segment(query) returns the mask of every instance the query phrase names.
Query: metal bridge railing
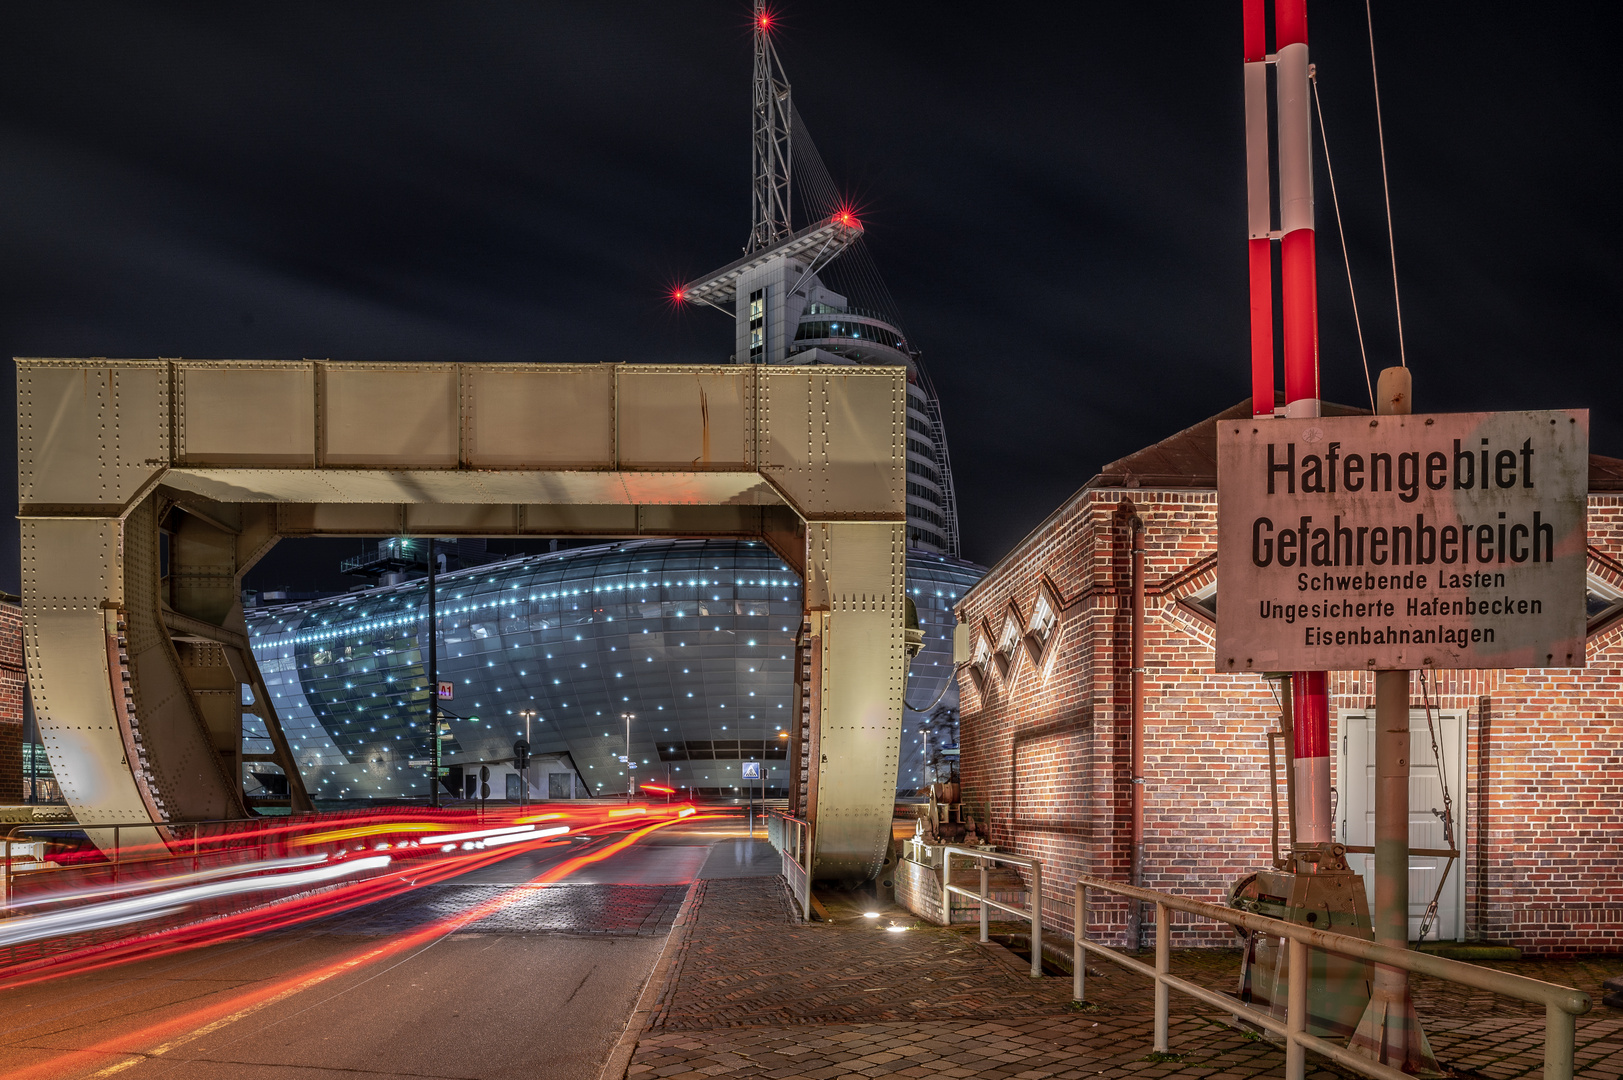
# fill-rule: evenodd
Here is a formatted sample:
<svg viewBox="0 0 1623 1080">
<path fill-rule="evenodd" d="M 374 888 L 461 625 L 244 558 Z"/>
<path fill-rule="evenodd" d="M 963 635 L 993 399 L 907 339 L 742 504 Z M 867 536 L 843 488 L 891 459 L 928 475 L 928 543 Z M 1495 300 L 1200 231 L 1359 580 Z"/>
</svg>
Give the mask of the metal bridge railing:
<svg viewBox="0 0 1623 1080">
<path fill-rule="evenodd" d="M 1575 1016 L 1590 1010 L 1591 997 L 1582 991 L 1508 973 L 1277 920 L 1221 906 L 1085 876 L 1075 885 L 1073 997 L 1085 1002 L 1085 951 L 1154 979 L 1154 1051 L 1168 1052 L 1169 995 L 1175 989 L 1286 1039 L 1286 1080 L 1303 1080 L 1306 1054 L 1310 1050 L 1344 1067 L 1379 1080 L 1413 1080 L 1405 1073 L 1306 1031 L 1309 948 L 1350 958 L 1372 962 L 1546 1006 L 1544 1080 L 1572 1080 L 1574 1066 Z M 1284 1022 L 1264 1011 L 1170 973 L 1171 911 L 1177 911 L 1286 939 L 1289 943 L 1287 1011 Z M 1092 889 L 1156 905 L 1156 940 L 1153 966 L 1086 939 L 1088 893 Z"/>
<path fill-rule="evenodd" d="M 994 907 L 1028 920 L 1031 927 L 1031 978 L 1042 978 L 1042 873 L 1040 860 L 1022 856 L 989 852 L 980 849 L 948 845 L 942 849 L 942 923 L 950 926 L 950 902 L 952 893 L 972 898 L 979 902 L 980 942 L 989 942 L 989 908 Z M 1029 871 L 1028 907 L 1012 906 L 990 898 L 988 862 L 1006 863 L 1023 867 Z M 952 858 L 954 854 L 971 857 L 979 863 L 979 892 L 951 884 L 950 879 Z"/>
<path fill-rule="evenodd" d="M 811 876 L 813 827 L 809 822 L 775 809 L 769 809 L 767 821 L 768 840 L 779 850 L 782 860 L 782 872 L 801 911 L 803 920 L 809 921 L 811 909 Z"/>
</svg>

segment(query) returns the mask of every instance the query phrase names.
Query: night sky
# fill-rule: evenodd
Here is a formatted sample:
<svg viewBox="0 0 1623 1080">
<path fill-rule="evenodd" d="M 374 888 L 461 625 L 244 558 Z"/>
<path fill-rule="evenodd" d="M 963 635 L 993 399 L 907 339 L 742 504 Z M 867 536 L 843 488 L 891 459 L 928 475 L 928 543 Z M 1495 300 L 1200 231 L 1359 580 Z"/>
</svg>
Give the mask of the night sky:
<svg viewBox="0 0 1623 1080">
<path fill-rule="evenodd" d="M 749 4 L 328 3 L 306 5 L 10 4 L 0 11 L 0 348 L 5 355 L 455 361 L 726 361 L 731 321 L 711 310 L 672 310 L 666 289 L 735 258 L 749 230 Z M 968 557 L 991 564 L 1104 464 L 1248 396 L 1240 3 L 1014 5 L 780 1 L 779 49 L 800 110 L 835 178 L 862 212 L 872 250 L 942 396 Z M 1578 5 L 1402 4 L 1378 0 L 1374 11 L 1407 348 L 1419 412 L 1567 406 L 1594 409 L 1592 450 L 1623 456 L 1617 323 L 1623 313 L 1615 24 Z M 1363 4 L 1310 3 L 1310 32 L 1372 368 L 1398 356 Z M 1322 155 L 1317 176 L 1323 396 L 1368 405 Z M 15 522 L 0 530 L 0 589 L 19 590 Z M 15 507 L 15 469 L 5 469 L 2 500 Z"/>
</svg>

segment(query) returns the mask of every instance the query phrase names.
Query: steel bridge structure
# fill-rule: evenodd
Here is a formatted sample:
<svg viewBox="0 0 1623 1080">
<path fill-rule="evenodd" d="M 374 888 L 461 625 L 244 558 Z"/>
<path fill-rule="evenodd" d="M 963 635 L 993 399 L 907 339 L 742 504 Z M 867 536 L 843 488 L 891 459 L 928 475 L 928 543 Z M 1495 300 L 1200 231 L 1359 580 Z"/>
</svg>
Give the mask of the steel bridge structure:
<svg viewBox="0 0 1623 1080">
<path fill-rule="evenodd" d="M 248 642 L 241 602 L 242 577 L 282 536 L 726 537 L 762 540 L 805 580 L 800 693 L 810 752 L 798 756 L 815 832 L 815 877 L 864 879 L 877 874 L 889 851 L 905 687 L 906 370 L 900 367 L 680 366 L 650 364 L 480 364 L 18 359 L 20 511 L 27 664 L 42 740 L 66 799 L 80 821 L 155 825 L 250 815 L 242 768 L 248 760 L 281 767 L 294 809 L 311 805 Z M 243 755 L 244 714 L 262 719 L 274 752 Z"/>
</svg>

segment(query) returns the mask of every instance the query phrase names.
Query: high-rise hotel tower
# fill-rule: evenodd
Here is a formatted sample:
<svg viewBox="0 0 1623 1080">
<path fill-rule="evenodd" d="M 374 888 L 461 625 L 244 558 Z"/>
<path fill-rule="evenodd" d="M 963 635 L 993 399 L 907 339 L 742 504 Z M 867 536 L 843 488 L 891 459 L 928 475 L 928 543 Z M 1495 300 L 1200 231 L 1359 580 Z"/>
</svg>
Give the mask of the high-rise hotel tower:
<svg viewBox="0 0 1623 1080">
<path fill-rule="evenodd" d="M 760 792 L 773 799 L 791 795 L 789 740 L 805 728 L 796 687 L 804 583 L 761 543 L 723 540 L 636 540 L 490 562 L 444 560 L 421 539 L 394 538 L 353 562 L 380 585 L 313 603 L 258 606 L 247 612 L 251 641 L 307 788 L 319 801 L 419 797 L 426 793 L 429 751 L 426 566 L 431 558 L 442 568 L 437 585 L 438 680 L 455 688 L 443 745 L 446 792 L 466 796 L 489 770 L 494 796 L 519 795 L 512 744 L 527 734 L 539 761 L 530 776 L 535 798 L 623 794 L 640 780 L 670 784 L 686 797 L 743 798 L 745 762 L 761 762 Z M 737 363 L 898 365 L 908 370 L 907 594 L 919 613 L 924 645 L 909 667 L 897 789 L 913 795 L 947 763 L 939 751 L 956 747 L 957 687 L 952 659 L 952 606 L 986 571 L 959 558 L 957 519 L 939 404 L 867 253 L 858 216 L 842 205 L 794 110 L 772 46 L 770 15 L 756 9 L 753 222 L 743 257 L 677 292 L 681 301 L 715 307 L 737 319 L 732 358 Z M 816 223 L 795 231 L 788 208 L 797 197 Z M 262 754 L 267 735 L 250 729 L 244 751 Z M 835 274 L 852 281 L 843 293 L 830 286 Z M 269 787 L 279 779 L 267 771 L 253 776 Z"/>
<path fill-rule="evenodd" d="M 939 402 L 918 354 L 901 330 L 888 294 L 863 245 L 864 229 L 855 212 L 839 196 L 792 103 L 792 90 L 780 67 L 772 40 L 773 18 L 760 1 L 755 8 L 752 224 L 743 257 L 676 290 L 677 300 L 710 306 L 732 315 L 735 321 L 733 362 L 767 364 L 863 364 L 904 366 L 908 373 L 908 544 L 918 551 L 957 558 L 960 554 L 956 503 Z M 819 273 L 838 264 L 853 283 L 869 292 L 862 306 L 826 285 Z M 797 231 L 793 228 L 791 207 L 797 203 L 819 219 Z"/>
</svg>

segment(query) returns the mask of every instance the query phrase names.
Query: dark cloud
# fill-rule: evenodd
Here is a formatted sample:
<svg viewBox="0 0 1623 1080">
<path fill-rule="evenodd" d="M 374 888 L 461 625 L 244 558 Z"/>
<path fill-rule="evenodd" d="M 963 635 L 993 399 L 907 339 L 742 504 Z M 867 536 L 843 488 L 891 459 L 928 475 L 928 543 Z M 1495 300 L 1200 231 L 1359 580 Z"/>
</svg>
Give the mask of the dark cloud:
<svg viewBox="0 0 1623 1080">
<path fill-rule="evenodd" d="M 669 310 L 662 288 L 732 258 L 747 232 L 749 42 L 746 4 L 484 4 L 10 5 L 0 15 L 0 339 L 7 354 L 448 360 L 718 360 L 730 351 L 728 324 L 713 312 Z M 1101 465 L 1248 394 L 1238 3 L 1017 6 L 783 1 L 781 51 L 800 109 L 836 179 L 864 207 L 872 249 L 944 396 L 968 555 L 991 562 Z M 1607 80 L 1618 32 L 1579 6 L 1379 5 L 1375 7 L 1406 340 L 1422 409 L 1590 406 L 1597 452 L 1623 453 L 1616 340 L 1620 290 L 1617 107 Z M 1397 353 L 1363 6 L 1313 4 L 1312 39 L 1372 364 L 1384 367 Z M 1363 402 L 1364 381 L 1322 161 L 1318 176 L 1323 370 L 1326 397 Z M 15 527 L 4 530 L 0 588 L 17 588 Z"/>
</svg>

